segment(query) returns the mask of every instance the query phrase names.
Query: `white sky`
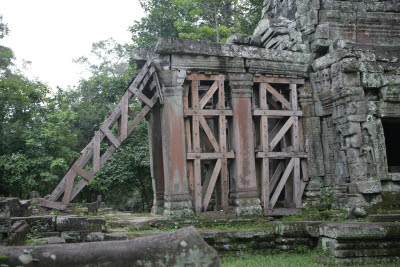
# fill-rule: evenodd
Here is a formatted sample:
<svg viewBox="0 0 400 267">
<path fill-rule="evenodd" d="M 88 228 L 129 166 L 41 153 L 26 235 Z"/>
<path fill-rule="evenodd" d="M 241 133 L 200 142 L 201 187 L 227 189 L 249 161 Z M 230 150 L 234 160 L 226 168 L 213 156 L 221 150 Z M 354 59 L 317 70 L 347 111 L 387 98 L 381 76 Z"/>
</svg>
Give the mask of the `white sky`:
<svg viewBox="0 0 400 267">
<path fill-rule="evenodd" d="M 17 63 L 20 68 L 23 59 L 33 62 L 25 73 L 32 78 L 36 77 L 41 81 L 45 82 L 55 89 L 57 85 L 65 88 L 69 85 L 75 85 L 82 75 L 82 67 L 72 62 L 72 59 L 89 55 L 92 43 L 112 37 L 119 43 L 130 43 L 131 35 L 128 31 L 128 27 L 133 25 L 134 20 L 140 19 L 144 14 L 138 0 L 28 0 L 0 0 L 0 15 L 3 15 L 3 22 L 7 24 L 10 30 L 10 34 L 0 41 L 2 45 L 9 47 L 13 50 L 17 58 Z"/>
</svg>

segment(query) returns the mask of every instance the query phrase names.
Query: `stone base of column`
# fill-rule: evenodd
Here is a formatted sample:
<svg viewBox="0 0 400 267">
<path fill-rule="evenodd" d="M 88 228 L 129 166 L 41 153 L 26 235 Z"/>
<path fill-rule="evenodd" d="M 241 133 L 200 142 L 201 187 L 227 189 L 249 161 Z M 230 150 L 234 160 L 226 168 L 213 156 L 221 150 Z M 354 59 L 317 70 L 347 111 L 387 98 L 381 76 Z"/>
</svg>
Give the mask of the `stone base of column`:
<svg viewBox="0 0 400 267">
<path fill-rule="evenodd" d="M 158 193 L 157 192 L 155 201 L 153 202 L 153 206 L 151 212 L 152 214 L 159 215 L 163 215 L 164 213 L 164 193 Z"/>
<path fill-rule="evenodd" d="M 231 192 L 230 197 L 231 195 L 231 204 L 237 216 L 245 216 L 262 215 L 262 210 L 260 198 L 258 196 L 258 191 L 256 190 L 251 190 L 253 191 L 239 192 L 234 192 L 236 193 Z"/>
<path fill-rule="evenodd" d="M 181 195 L 165 196 L 164 207 L 163 215 L 169 218 L 181 218 L 194 216 L 193 206 L 189 194 L 183 194 Z"/>
</svg>

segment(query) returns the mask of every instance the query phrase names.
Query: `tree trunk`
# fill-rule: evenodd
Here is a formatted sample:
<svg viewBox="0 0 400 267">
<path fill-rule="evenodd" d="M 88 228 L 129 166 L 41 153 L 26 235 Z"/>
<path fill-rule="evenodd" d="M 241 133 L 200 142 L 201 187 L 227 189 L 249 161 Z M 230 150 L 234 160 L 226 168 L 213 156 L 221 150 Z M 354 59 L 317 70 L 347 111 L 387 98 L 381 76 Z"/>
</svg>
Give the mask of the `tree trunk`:
<svg viewBox="0 0 400 267">
<path fill-rule="evenodd" d="M 38 246 L 0 247 L 0 265 L 4 264 L 10 266 L 15 266 L 19 265 L 28 266 L 135 266 L 219 266 L 219 257 L 216 251 L 205 242 L 197 230 L 193 227 L 187 227 L 172 233 L 165 233 L 152 236 L 138 238 L 127 241 L 109 241 L 85 243 L 46 245 Z"/>
<path fill-rule="evenodd" d="M 219 35 L 218 16 L 217 8 L 215 8 L 215 20 L 216 36 L 216 42 L 219 42 L 220 37 Z"/>
</svg>

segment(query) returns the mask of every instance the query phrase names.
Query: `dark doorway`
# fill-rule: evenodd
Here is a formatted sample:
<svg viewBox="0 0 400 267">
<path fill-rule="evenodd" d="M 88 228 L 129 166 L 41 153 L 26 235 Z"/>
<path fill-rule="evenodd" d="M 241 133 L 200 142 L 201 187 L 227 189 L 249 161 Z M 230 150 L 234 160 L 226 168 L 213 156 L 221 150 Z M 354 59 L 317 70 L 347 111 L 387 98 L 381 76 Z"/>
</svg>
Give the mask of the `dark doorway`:
<svg viewBox="0 0 400 267">
<path fill-rule="evenodd" d="M 400 118 L 383 118 L 382 123 L 384 131 L 386 150 L 387 157 L 387 161 L 389 172 L 394 173 L 400 173 Z"/>
</svg>

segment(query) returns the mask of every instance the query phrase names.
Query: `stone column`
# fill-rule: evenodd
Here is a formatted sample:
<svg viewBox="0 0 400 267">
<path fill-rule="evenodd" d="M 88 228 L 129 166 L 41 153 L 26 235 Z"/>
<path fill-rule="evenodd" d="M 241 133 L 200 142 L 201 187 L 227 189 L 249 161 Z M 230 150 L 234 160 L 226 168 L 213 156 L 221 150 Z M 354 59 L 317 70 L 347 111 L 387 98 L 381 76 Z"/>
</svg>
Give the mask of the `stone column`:
<svg viewBox="0 0 400 267">
<path fill-rule="evenodd" d="M 252 106 L 251 102 L 253 79 L 253 75 L 249 74 L 229 74 L 228 76 L 232 97 L 233 120 L 232 129 L 232 144 L 235 155 L 235 159 L 233 163 L 233 172 L 231 177 L 230 198 L 237 215 L 248 215 L 261 214 L 262 210 L 260 204 L 260 199 L 257 185 L 255 161 L 254 139 L 252 113 Z"/>
<path fill-rule="evenodd" d="M 152 108 L 149 113 L 148 126 L 149 145 L 150 155 L 151 172 L 152 180 L 152 184 L 154 196 L 152 211 L 153 214 L 158 214 L 162 215 L 164 210 L 164 197 L 165 189 L 164 180 L 163 157 L 162 141 L 161 120 L 161 107 L 158 101 Z"/>
<path fill-rule="evenodd" d="M 164 215 L 171 217 L 176 217 L 189 216 L 194 215 L 188 187 L 188 181 L 186 165 L 186 153 L 184 127 L 183 108 L 183 83 L 185 74 L 178 71 L 164 70 L 160 72 L 163 89 L 162 87 L 164 102 L 161 111 L 162 141 L 162 148 L 164 168 L 165 189 L 164 202 Z"/>
</svg>

